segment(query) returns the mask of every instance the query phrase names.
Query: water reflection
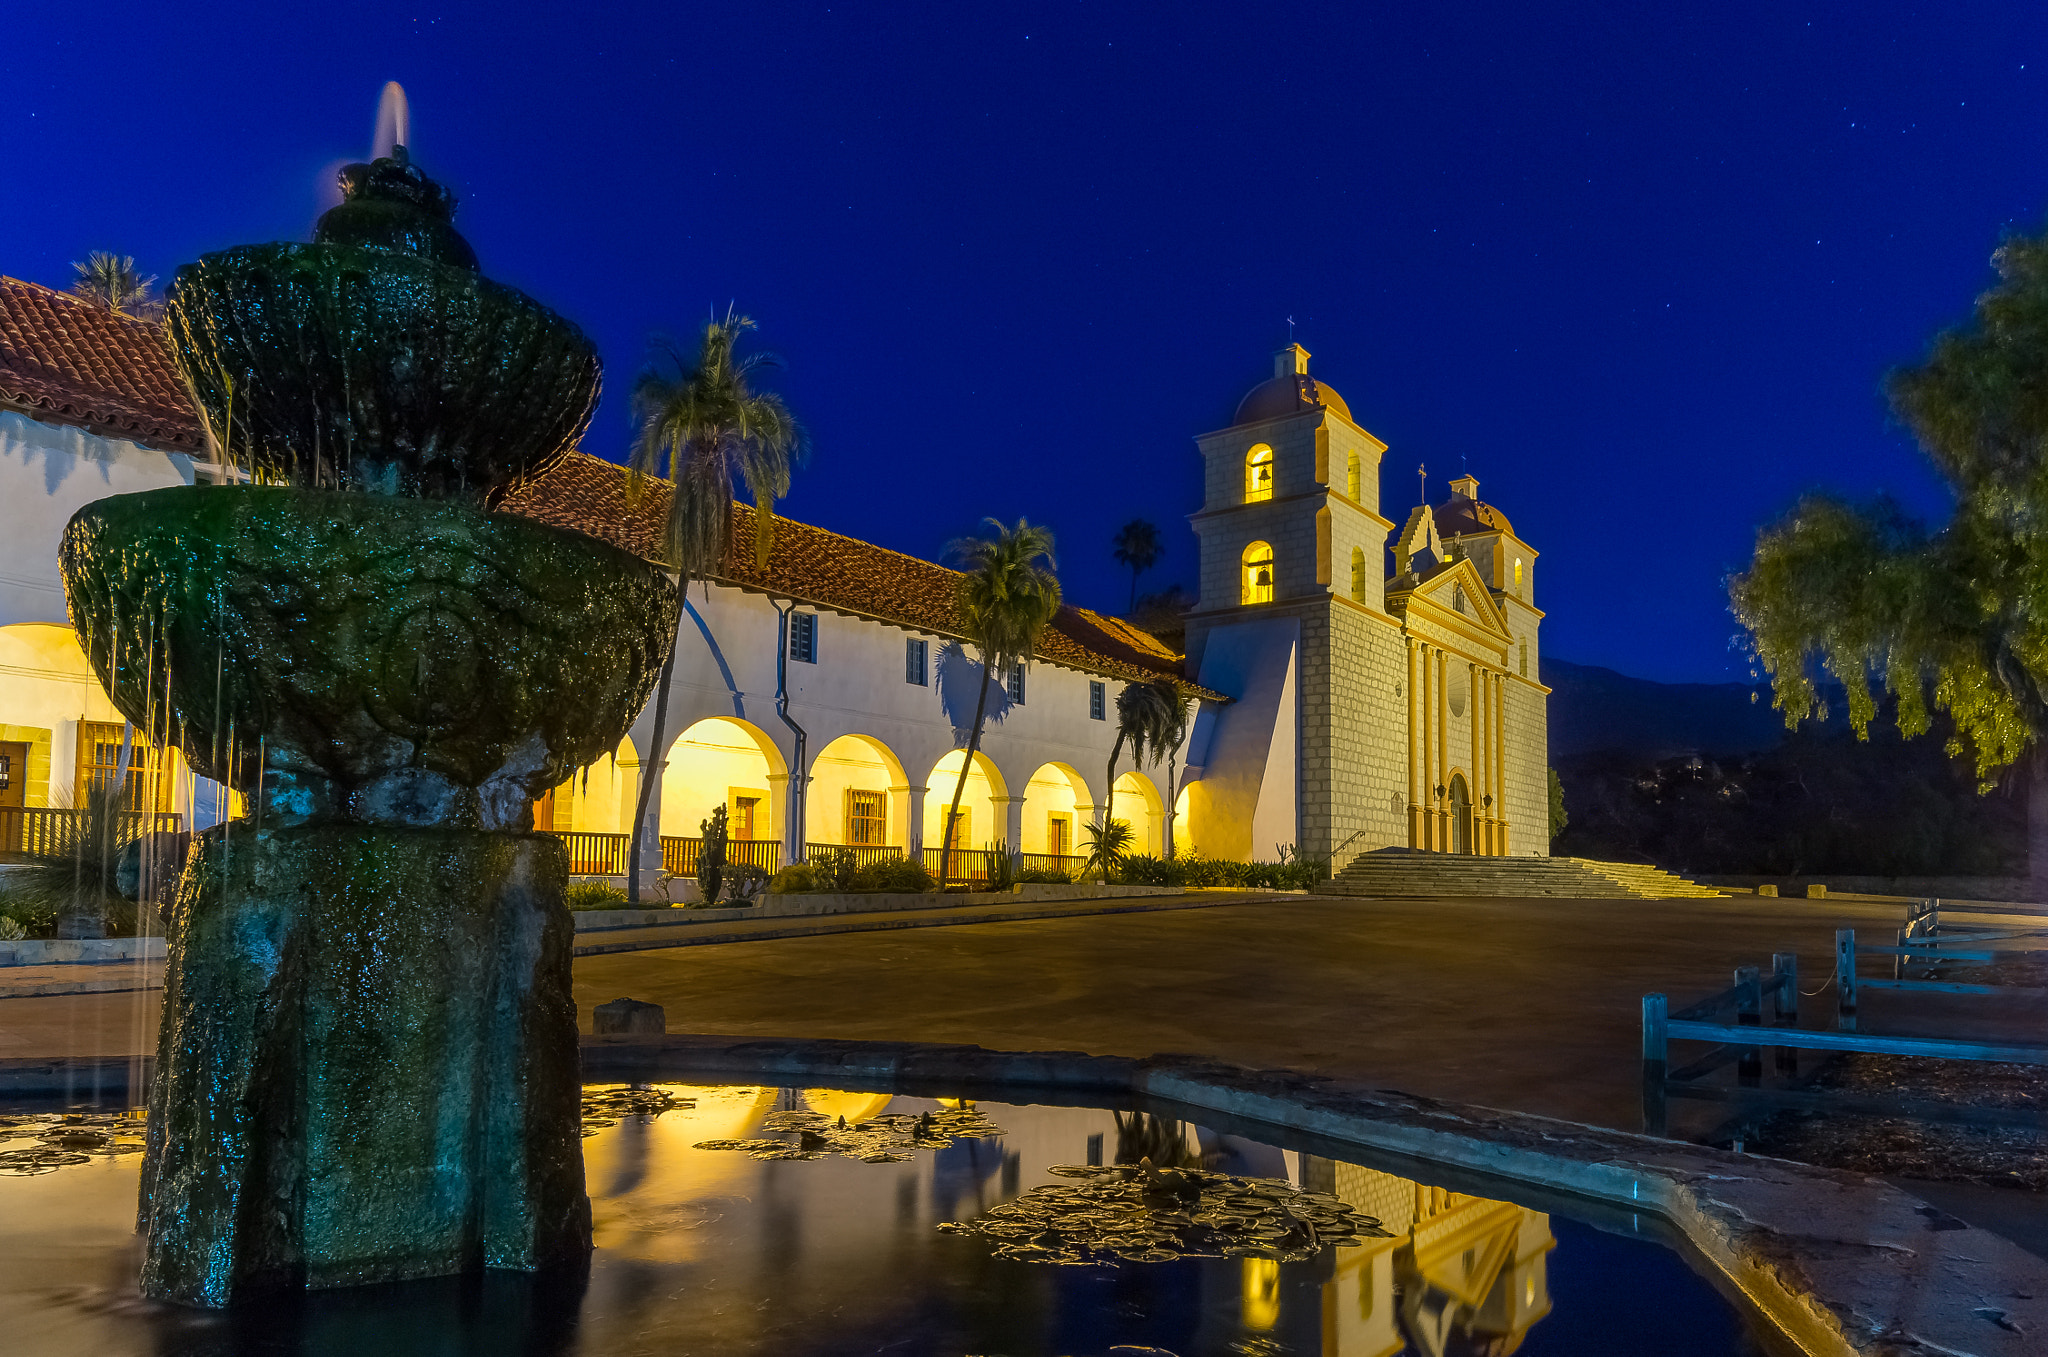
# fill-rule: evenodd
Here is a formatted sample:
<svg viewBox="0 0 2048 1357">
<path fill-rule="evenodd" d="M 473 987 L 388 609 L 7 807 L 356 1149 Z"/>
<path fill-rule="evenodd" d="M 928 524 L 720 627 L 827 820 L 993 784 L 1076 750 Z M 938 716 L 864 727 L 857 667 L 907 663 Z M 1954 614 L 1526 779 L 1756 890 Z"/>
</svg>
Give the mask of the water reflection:
<svg viewBox="0 0 2048 1357">
<path fill-rule="evenodd" d="M 688 1352 L 709 1357 L 792 1357 L 883 1350 L 894 1356 L 1103 1357 L 1120 1344 L 1193 1357 L 1320 1353 L 1327 1357 L 1565 1352 L 1731 1354 L 1744 1350 L 1735 1316 L 1673 1257 L 1653 1244 L 1603 1235 L 1541 1213 L 1144 1114 L 797 1089 L 663 1085 L 654 1090 L 591 1090 L 595 1134 L 584 1142 L 598 1248 L 586 1275 L 530 1278 L 504 1274 L 298 1297 L 222 1317 L 149 1306 L 134 1295 L 136 1156 L 104 1153 L 28 1177 L 0 1177 L 0 1326 L 10 1352 L 148 1357 L 270 1353 L 346 1357 L 372 1352 L 580 1357 Z M 938 1222 L 973 1219 L 1042 1185 L 1068 1182 L 1047 1170 L 1084 1162 L 1092 1141 L 1104 1161 L 1269 1179 L 1341 1202 L 1391 1232 L 1296 1263 L 1248 1256 L 1061 1268 L 997 1257 L 991 1240 L 940 1233 Z M 776 1112 L 863 1120 L 974 1112 L 1002 1134 L 967 1136 L 896 1162 L 758 1160 L 694 1145 L 759 1136 Z M 1577 1241 L 1571 1295 L 1553 1314 L 1548 1262 L 1561 1235 Z M 15 1124 L 15 1147 L 52 1127 Z M 1637 1304 L 1625 1327 L 1607 1317 Z"/>
</svg>

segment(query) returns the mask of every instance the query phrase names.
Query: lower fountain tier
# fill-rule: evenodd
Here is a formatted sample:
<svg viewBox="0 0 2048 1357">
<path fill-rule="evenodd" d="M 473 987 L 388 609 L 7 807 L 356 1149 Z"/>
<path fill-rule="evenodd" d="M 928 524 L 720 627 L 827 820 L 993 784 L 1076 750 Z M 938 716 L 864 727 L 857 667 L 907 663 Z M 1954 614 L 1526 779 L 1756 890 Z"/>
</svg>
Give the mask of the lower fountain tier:
<svg viewBox="0 0 2048 1357">
<path fill-rule="evenodd" d="M 576 1014 L 571 993 L 572 922 L 563 902 L 568 860 L 558 840 L 539 835 L 375 826 L 308 827 L 252 833 L 239 823 L 196 844 L 177 893 L 140 1207 L 147 1248 L 142 1290 L 159 1299 L 215 1308 L 268 1289 L 334 1287 L 493 1268 L 532 1270 L 582 1259 L 590 1247 L 590 1218 L 582 1171 Z"/>
</svg>

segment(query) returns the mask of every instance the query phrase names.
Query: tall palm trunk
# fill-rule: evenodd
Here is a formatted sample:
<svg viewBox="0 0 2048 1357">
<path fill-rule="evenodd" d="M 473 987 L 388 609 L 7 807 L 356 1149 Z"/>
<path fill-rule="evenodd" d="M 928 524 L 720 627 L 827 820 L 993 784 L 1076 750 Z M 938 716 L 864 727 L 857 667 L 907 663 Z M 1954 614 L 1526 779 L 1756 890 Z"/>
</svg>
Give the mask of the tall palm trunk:
<svg viewBox="0 0 2048 1357">
<path fill-rule="evenodd" d="M 1107 771 L 1107 792 L 1101 829 L 1106 833 L 1112 821 L 1115 790 L 1115 766 L 1126 737 L 1125 732 L 1120 729 L 1109 757 Z M 1099 866 L 1099 880 L 1106 885 L 1107 857 L 1102 856 Z"/>
<path fill-rule="evenodd" d="M 687 579 L 678 582 L 679 594 L 676 628 L 659 674 L 650 749 L 643 754 L 642 775 L 630 834 L 626 877 L 628 908 L 637 908 L 640 902 L 640 863 L 647 809 L 652 789 L 664 766 L 661 751 L 675 656 L 679 646 L 684 617 L 683 596 L 687 589 Z"/>
<path fill-rule="evenodd" d="M 1176 856 L 1175 829 L 1178 793 L 1177 782 L 1177 749 L 1169 749 L 1169 778 L 1164 846 L 1166 859 L 1171 860 Z"/>
<path fill-rule="evenodd" d="M 989 685 L 991 666 L 984 664 L 983 678 L 978 695 L 976 712 L 969 744 L 956 784 L 956 788 L 949 812 L 942 826 L 942 852 L 938 888 L 943 893 L 948 883 L 956 823 L 965 783 L 978 751 Z"/>
</svg>

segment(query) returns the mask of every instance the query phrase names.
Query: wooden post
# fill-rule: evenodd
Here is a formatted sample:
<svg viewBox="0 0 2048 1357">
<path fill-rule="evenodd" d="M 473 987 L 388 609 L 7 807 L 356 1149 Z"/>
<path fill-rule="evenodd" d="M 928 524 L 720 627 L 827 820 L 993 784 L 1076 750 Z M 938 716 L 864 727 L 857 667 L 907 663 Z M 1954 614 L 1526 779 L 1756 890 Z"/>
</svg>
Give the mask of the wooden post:
<svg viewBox="0 0 2048 1357">
<path fill-rule="evenodd" d="M 1772 956 L 1772 972 L 1777 981 L 1774 1003 L 1774 1017 L 1780 1026 L 1797 1026 L 1799 993 L 1797 953 L 1779 953 Z M 1798 1059 L 1796 1048 L 1780 1046 L 1775 1048 L 1775 1067 L 1781 1074 L 1796 1075 Z"/>
<path fill-rule="evenodd" d="M 1642 1122 L 1644 1135 L 1661 1136 L 1667 1133 L 1666 1079 L 1668 1068 L 1667 997 L 1659 992 L 1642 996 Z"/>
<path fill-rule="evenodd" d="M 1736 968 L 1732 982 L 1737 991 L 1736 1006 L 1738 1024 L 1744 1026 L 1760 1026 L 1762 1005 L 1759 969 L 1753 965 Z M 1750 1046 L 1742 1048 L 1738 1063 L 1738 1080 L 1743 1087 L 1757 1086 L 1761 1078 L 1760 1047 Z"/>
<path fill-rule="evenodd" d="M 1836 1027 L 1842 1031 L 1857 1031 L 1857 990 L 1855 929 L 1842 929 L 1836 931 L 1836 975 L 1838 999 Z"/>
</svg>

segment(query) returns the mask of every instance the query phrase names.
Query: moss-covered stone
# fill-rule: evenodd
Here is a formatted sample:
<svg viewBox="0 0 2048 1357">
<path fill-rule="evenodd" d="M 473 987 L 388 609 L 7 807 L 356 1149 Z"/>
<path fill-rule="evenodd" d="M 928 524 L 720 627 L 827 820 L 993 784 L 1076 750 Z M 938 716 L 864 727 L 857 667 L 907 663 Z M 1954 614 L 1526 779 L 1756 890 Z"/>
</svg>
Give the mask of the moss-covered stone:
<svg viewBox="0 0 2048 1357">
<path fill-rule="evenodd" d="M 141 1225 L 149 1241 L 142 1288 L 156 1298 L 212 1307 L 273 1287 L 333 1287 L 491 1267 L 529 1270 L 578 1259 L 590 1245 L 579 1136 L 576 1015 L 569 987 L 573 924 L 562 902 L 568 859 L 553 837 L 353 826 L 252 832 L 239 822 L 197 846 L 176 900 L 141 1203 Z"/>
<path fill-rule="evenodd" d="M 662 571 L 605 543 L 510 516 L 485 514 L 464 505 L 293 487 L 179 487 L 101 500 L 81 510 L 66 530 L 61 557 L 70 610 L 89 659 L 118 707 L 144 730 L 165 728 L 200 773 L 254 793 L 261 770 L 265 825 L 346 821 L 519 829 L 530 824 L 530 802 L 615 747 L 646 702 L 675 625 L 676 591 Z"/>
</svg>

